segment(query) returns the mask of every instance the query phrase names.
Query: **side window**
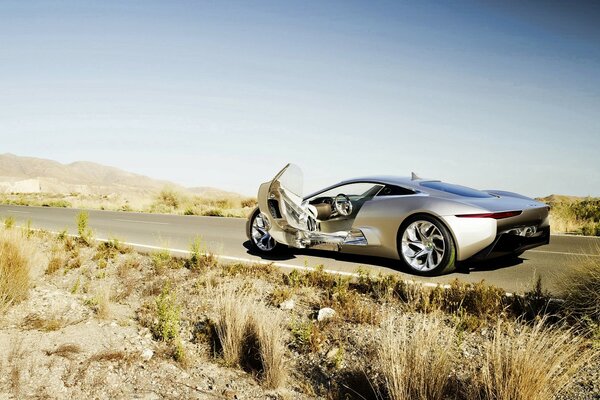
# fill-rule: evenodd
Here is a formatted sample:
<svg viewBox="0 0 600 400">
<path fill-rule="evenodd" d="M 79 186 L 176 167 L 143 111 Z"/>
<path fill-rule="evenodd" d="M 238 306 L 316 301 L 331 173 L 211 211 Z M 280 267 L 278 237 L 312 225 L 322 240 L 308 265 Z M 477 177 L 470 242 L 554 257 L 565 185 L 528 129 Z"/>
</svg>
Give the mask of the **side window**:
<svg viewBox="0 0 600 400">
<path fill-rule="evenodd" d="M 387 185 L 376 195 L 379 196 L 386 196 L 407 195 L 411 195 L 416 193 L 415 191 L 405 188 L 399 186 L 391 185 Z"/>
<path fill-rule="evenodd" d="M 339 186 L 331 189 L 325 192 L 319 194 L 315 197 L 334 197 L 339 194 L 344 194 L 348 196 L 353 200 L 355 200 L 374 197 L 381 189 L 383 185 L 374 183 L 362 182 L 356 182 L 358 183 L 353 183 Z"/>
</svg>

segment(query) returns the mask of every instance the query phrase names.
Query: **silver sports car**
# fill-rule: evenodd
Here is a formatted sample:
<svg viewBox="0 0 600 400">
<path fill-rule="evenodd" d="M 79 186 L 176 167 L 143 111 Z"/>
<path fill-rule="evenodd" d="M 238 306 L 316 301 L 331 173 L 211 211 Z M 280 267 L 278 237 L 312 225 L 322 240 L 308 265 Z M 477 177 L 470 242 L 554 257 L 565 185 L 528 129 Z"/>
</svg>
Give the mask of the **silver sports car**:
<svg viewBox="0 0 600 400">
<path fill-rule="evenodd" d="M 273 252 L 283 247 L 324 249 L 349 253 L 384 257 L 401 260 L 412 272 L 422 275 L 436 275 L 453 270 L 456 262 L 470 259 L 520 255 L 523 251 L 549 243 L 550 231 L 547 206 L 530 198 L 514 193 L 496 190 L 481 191 L 436 180 L 421 179 L 413 173 L 411 178 L 383 176 L 350 179 L 325 188 L 307 196 L 302 193 L 302 172 L 295 164 L 288 164 L 271 181 L 261 185 L 258 194 L 258 205 L 249 218 L 247 224 L 247 235 L 254 249 L 264 253 Z"/>
</svg>

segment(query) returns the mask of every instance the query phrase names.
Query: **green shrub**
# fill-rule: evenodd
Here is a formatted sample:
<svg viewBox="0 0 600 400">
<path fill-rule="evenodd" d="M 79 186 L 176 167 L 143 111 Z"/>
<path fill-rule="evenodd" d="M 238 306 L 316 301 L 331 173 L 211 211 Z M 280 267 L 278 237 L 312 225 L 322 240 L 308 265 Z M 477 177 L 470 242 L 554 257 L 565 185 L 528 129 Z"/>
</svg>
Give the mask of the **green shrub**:
<svg viewBox="0 0 600 400">
<path fill-rule="evenodd" d="M 78 213 L 77 218 L 78 236 L 86 245 L 90 245 L 93 239 L 92 231 L 88 226 L 88 221 L 89 217 L 88 212 L 82 211 Z"/>
<path fill-rule="evenodd" d="M 179 338 L 180 320 L 180 307 L 177 302 L 176 296 L 171 290 L 169 284 L 165 284 L 161 293 L 156 299 L 156 321 L 151 328 L 152 333 L 157 340 L 168 341 L 172 341 Z"/>
<path fill-rule="evenodd" d="M 6 217 L 4 221 L 4 225 L 5 229 L 11 229 L 13 228 L 15 224 L 15 220 L 14 217 L 10 216 L 8 217 Z"/>
</svg>

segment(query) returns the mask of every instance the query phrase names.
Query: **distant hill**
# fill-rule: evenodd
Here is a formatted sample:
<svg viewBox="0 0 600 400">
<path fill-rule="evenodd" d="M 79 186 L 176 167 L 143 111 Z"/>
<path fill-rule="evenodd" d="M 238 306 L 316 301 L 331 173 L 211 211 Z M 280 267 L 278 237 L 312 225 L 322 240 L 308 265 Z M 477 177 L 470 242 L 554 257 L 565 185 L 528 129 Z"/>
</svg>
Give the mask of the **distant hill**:
<svg viewBox="0 0 600 400">
<path fill-rule="evenodd" d="M 552 194 L 548 196 L 536 198 L 536 200 L 538 200 L 547 203 L 568 202 L 572 202 L 584 199 L 587 197 L 574 196 L 566 195 Z"/>
<path fill-rule="evenodd" d="M 235 197 L 244 197 L 238 193 L 230 192 L 211 187 L 207 187 L 201 186 L 203 187 L 195 187 L 187 188 L 187 191 L 192 194 L 208 198 L 217 198 L 228 197 L 226 198 Z"/>
<path fill-rule="evenodd" d="M 202 195 L 220 193 L 229 193 L 213 188 L 207 187 L 188 189 L 168 181 L 155 179 L 116 168 L 86 161 L 79 161 L 68 164 L 63 164 L 52 160 L 30 157 L 19 156 L 7 153 L 8 154 L 0 154 L 0 192 L 21 192 L 70 193 L 74 192 L 88 194 L 124 194 L 128 193 L 142 195 L 155 193 L 165 187 L 169 187 L 177 191 Z"/>
</svg>

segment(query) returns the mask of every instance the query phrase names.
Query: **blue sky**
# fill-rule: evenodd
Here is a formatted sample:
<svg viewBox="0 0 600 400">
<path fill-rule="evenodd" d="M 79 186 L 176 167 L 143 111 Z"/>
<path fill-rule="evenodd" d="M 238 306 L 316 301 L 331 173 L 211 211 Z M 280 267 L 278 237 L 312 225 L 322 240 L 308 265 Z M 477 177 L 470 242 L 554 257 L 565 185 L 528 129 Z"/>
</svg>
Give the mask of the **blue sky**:
<svg viewBox="0 0 600 400">
<path fill-rule="evenodd" d="M 0 1 L 0 151 L 65 161 L 90 160 L 190 186 L 212 186 L 254 195 L 260 182 L 270 179 L 286 162 L 294 162 L 304 169 L 306 192 L 348 177 L 374 174 L 419 175 L 477 187 L 511 190 L 534 196 L 547 194 L 600 195 L 600 23 L 600 6 L 590 2 L 534 2 L 508 5 L 503 2 L 279 2 L 137 1 Z"/>
</svg>

